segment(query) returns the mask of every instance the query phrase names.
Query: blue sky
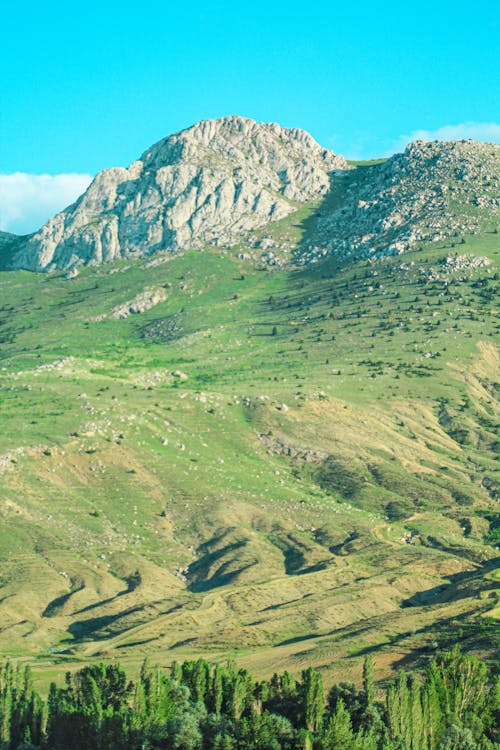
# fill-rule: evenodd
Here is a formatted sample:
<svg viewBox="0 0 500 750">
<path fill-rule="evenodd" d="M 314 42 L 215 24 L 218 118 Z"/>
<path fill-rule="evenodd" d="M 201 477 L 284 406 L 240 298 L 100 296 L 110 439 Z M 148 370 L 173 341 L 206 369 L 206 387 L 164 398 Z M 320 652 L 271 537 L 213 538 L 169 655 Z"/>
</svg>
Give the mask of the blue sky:
<svg viewBox="0 0 500 750">
<path fill-rule="evenodd" d="M 71 4 L 58 2 L 16 4 L 10 0 L 3 6 L 0 63 L 0 228 L 21 232 L 34 230 L 47 216 L 72 201 L 98 169 L 131 163 L 149 144 L 200 119 L 238 114 L 308 130 L 323 145 L 351 157 L 369 158 L 399 150 L 418 132 L 424 137 L 470 137 L 500 141 L 499 42 L 499 4 L 490 0 L 409 3 L 391 2 L 250 2 L 177 3 L 149 1 Z"/>
</svg>

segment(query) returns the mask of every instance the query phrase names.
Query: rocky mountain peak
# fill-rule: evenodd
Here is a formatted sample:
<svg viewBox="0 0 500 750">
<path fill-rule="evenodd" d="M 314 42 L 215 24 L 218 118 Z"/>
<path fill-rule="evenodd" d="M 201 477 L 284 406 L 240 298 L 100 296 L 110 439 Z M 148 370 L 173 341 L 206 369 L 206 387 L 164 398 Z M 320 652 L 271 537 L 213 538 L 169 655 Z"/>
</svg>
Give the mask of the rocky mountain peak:
<svg viewBox="0 0 500 750">
<path fill-rule="evenodd" d="M 244 239 L 247 247 L 255 247 L 254 231 L 293 213 L 302 204 L 322 200 L 301 247 L 296 249 L 296 259 L 303 263 L 314 262 L 333 252 L 343 257 L 376 257 L 402 253 L 416 244 L 474 233 L 497 216 L 500 205 L 500 145 L 469 141 L 439 142 L 414 141 L 403 152 L 386 160 L 352 169 L 344 158 L 321 146 L 306 132 L 236 116 L 204 120 L 151 146 L 127 168 L 112 168 L 99 173 L 84 194 L 74 204 L 50 220 L 35 234 L 23 239 L 0 235 L 0 265 L 35 270 L 67 269 L 73 274 L 82 265 L 95 265 L 125 257 L 140 257 L 160 251 L 172 252 L 210 246 L 226 248 Z M 282 262 L 288 261 L 292 247 L 286 246 Z M 270 255 L 274 256 L 273 239 L 268 239 Z"/>
<path fill-rule="evenodd" d="M 307 263 L 332 253 L 342 256 L 373 257 L 401 254 L 417 244 L 475 233 L 498 216 L 500 205 L 500 145 L 470 141 L 434 142 L 416 141 L 407 146 L 404 152 L 394 156 L 381 163 L 359 168 L 334 179 L 331 192 L 336 197 L 334 210 L 320 209 L 320 217 L 306 247 L 302 248 L 301 261 Z"/>
<path fill-rule="evenodd" d="M 269 136 L 277 139 L 276 145 L 285 145 L 296 150 L 298 159 L 302 157 L 304 150 L 316 154 L 320 151 L 327 158 L 333 154 L 327 149 L 321 149 L 309 133 L 297 128 L 284 128 L 275 123 L 259 123 L 251 119 L 235 115 L 216 119 L 202 120 L 191 127 L 163 139 L 146 150 L 140 158 L 145 165 L 154 167 L 167 166 L 189 157 L 193 152 L 197 155 L 204 146 L 210 154 L 233 155 L 239 151 L 265 163 L 279 157 L 280 150 L 272 150 L 267 154 L 270 145 Z"/>
<path fill-rule="evenodd" d="M 231 246 L 241 235 L 293 212 L 299 204 L 319 198 L 329 192 L 332 172 L 349 168 L 346 160 L 319 146 L 310 135 L 298 129 L 287 129 L 273 123 L 263 124 L 237 115 L 216 120 L 206 120 L 156 143 L 128 168 L 113 168 L 101 172 L 77 202 L 50 220 L 24 243 L 14 261 L 14 266 L 36 270 L 47 270 L 97 264 L 122 257 L 146 255 L 160 250 L 173 251 L 209 245 Z"/>
</svg>

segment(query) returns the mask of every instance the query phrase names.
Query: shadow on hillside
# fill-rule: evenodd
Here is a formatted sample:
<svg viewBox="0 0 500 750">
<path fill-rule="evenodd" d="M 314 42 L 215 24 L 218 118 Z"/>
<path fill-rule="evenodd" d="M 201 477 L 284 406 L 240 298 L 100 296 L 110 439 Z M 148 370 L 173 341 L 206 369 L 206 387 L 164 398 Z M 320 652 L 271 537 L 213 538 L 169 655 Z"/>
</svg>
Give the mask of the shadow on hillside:
<svg viewBox="0 0 500 750">
<path fill-rule="evenodd" d="M 500 557 L 488 561 L 478 569 L 450 576 L 450 583 L 441 585 L 420 593 L 402 602 L 401 607 L 434 605 L 478 595 L 481 591 L 495 587 L 495 582 L 483 580 L 485 574 L 499 567 Z M 461 614 L 459 620 L 454 616 L 447 617 L 414 631 L 403 632 L 391 638 L 391 648 L 415 634 L 428 636 L 432 634 L 442 637 L 449 632 L 450 647 L 456 642 L 458 625 L 467 630 L 466 617 L 475 616 L 480 612 L 480 607 L 474 605 L 469 611 Z M 380 621 L 378 615 L 367 619 L 358 625 L 350 625 L 320 633 L 310 633 L 284 640 L 275 645 L 284 646 L 332 637 L 336 641 L 356 638 L 372 632 Z M 484 642 L 486 648 L 491 648 L 492 642 L 500 637 L 497 623 L 484 622 L 483 631 L 479 636 Z M 385 641 L 356 651 L 356 656 L 366 656 L 388 648 Z M 416 656 L 412 653 L 400 660 L 397 665 L 402 666 L 415 662 Z M 465 588 L 463 592 L 457 588 L 474 580 L 480 579 L 478 586 Z M 430 645 L 418 650 L 422 655 L 432 653 L 436 648 Z M 471 636 L 479 637 L 476 619 L 471 627 Z"/>
<path fill-rule="evenodd" d="M 72 586 L 71 590 L 65 594 L 58 597 L 49 602 L 49 603 L 43 611 L 41 617 L 48 618 L 58 615 L 66 603 L 77 593 L 85 588 L 84 584 L 82 583 L 76 586 Z"/>
<path fill-rule="evenodd" d="M 83 620 L 76 621 L 69 626 L 67 632 L 72 636 L 75 641 L 90 640 L 104 640 L 110 637 L 108 628 L 128 616 L 145 610 L 146 606 L 137 606 L 132 608 L 125 610 L 115 615 L 109 615 Z M 119 633 L 129 628 L 123 627 Z"/>
<path fill-rule="evenodd" d="M 75 614 L 79 615 L 103 606 L 108 604 L 136 590 L 142 582 L 142 578 L 139 571 L 137 571 L 130 576 L 123 578 L 123 579 L 126 584 L 126 588 L 119 592 L 114 596 L 105 599 L 86 606 L 76 612 Z"/>
<path fill-rule="evenodd" d="M 222 538 L 222 536 L 211 540 L 200 547 L 200 552 L 205 553 L 189 566 L 187 571 L 188 589 L 194 593 L 203 592 L 229 584 L 242 574 L 246 570 L 250 568 L 253 563 L 242 565 L 237 569 L 229 569 L 236 559 L 231 553 L 242 550 L 247 544 L 247 540 L 240 540 L 227 544 L 216 550 L 210 551 L 210 547 Z M 211 567 L 220 562 L 220 566 L 212 574 Z M 229 558 L 225 559 L 229 554 Z"/>
<path fill-rule="evenodd" d="M 449 583 L 439 585 L 422 592 L 417 593 L 402 602 L 401 607 L 424 606 L 446 603 L 451 600 L 455 601 L 467 598 L 484 590 L 495 588 L 494 581 L 488 581 L 484 580 L 484 576 L 490 571 L 500 567 L 500 557 L 496 557 L 483 563 L 480 568 L 472 571 L 466 571 L 448 576 Z M 476 586 L 468 585 L 475 581 Z"/>
<path fill-rule="evenodd" d="M 318 205 L 315 211 L 301 221 L 300 226 L 302 237 L 300 245 L 295 254 L 295 259 L 300 262 L 303 250 L 307 246 L 317 244 L 320 234 L 324 235 L 324 227 L 319 226 L 323 220 L 338 211 L 345 211 L 348 216 L 356 209 L 360 190 L 363 184 L 371 180 L 373 172 L 379 170 L 381 166 L 386 160 L 378 160 L 370 163 L 358 163 L 354 169 L 348 170 L 336 170 L 331 175 L 330 189 Z"/>
<path fill-rule="evenodd" d="M 313 243 L 317 233 L 318 222 L 327 217 L 335 211 L 339 210 L 345 203 L 348 198 L 348 190 L 353 180 L 356 170 L 350 171 L 339 170 L 331 175 L 331 186 L 329 191 L 317 206 L 316 210 L 300 222 L 300 228 L 302 237 L 301 244 L 303 246 Z M 300 247 L 295 257 L 300 258 Z"/>
</svg>

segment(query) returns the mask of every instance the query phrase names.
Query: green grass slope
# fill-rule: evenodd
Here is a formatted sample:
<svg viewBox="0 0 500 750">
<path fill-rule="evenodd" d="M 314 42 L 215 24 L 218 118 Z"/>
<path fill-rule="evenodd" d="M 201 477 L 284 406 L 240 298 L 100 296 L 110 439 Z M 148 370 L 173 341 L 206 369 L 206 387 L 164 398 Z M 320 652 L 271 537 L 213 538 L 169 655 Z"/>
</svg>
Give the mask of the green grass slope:
<svg viewBox="0 0 500 750">
<path fill-rule="evenodd" d="M 383 675 L 395 663 L 458 640 L 488 655 L 498 643 L 499 542 L 496 311 L 498 235 L 489 227 L 456 246 L 434 242 L 402 256 L 344 264 L 332 257 L 311 269 L 279 271 L 211 249 L 84 270 L 70 281 L 60 274 L 0 273 L 0 652 L 25 658 L 48 671 L 94 658 L 115 657 L 133 666 L 147 654 L 164 663 L 201 654 L 215 660 L 231 654 L 260 674 L 315 665 L 330 677 L 357 673 L 362 656 L 372 650 Z M 298 240 L 315 206 L 272 227 L 273 237 Z M 155 298 L 165 298 L 141 313 L 118 317 L 136 301 Z"/>
</svg>

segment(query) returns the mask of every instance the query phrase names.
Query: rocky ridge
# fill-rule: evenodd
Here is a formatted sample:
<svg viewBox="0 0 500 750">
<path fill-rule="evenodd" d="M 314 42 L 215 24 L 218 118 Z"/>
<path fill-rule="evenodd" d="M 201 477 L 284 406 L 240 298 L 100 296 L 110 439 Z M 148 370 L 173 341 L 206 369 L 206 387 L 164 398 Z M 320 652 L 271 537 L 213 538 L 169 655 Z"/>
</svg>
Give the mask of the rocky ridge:
<svg viewBox="0 0 500 750">
<path fill-rule="evenodd" d="M 167 299 L 167 294 L 164 288 L 152 288 L 146 289 L 141 293 L 137 295 L 131 300 L 114 308 L 111 314 L 112 319 L 123 319 L 128 317 L 132 314 L 140 314 L 149 310 Z"/>
<path fill-rule="evenodd" d="M 245 118 L 233 116 L 215 120 L 205 120 L 186 130 L 168 137 L 153 146 L 128 168 L 113 168 L 101 172 L 77 202 L 47 222 L 41 230 L 27 239 L 16 254 L 14 267 L 40 271 L 74 268 L 83 265 L 95 265 L 124 257 L 148 255 L 159 250 L 175 251 L 209 245 L 223 246 L 234 244 L 242 234 L 292 213 L 299 204 L 317 199 L 329 192 L 332 172 L 348 169 L 347 161 L 329 150 L 320 147 L 310 135 L 298 129 L 285 129 L 273 123 L 261 124 Z"/>
<path fill-rule="evenodd" d="M 101 171 L 79 201 L 48 221 L 37 234 L 21 238 L 0 232 L 0 265 L 39 271 L 66 269 L 68 278 L 73 278 L 81 266 L 99 264 L 127 257 L 155 256 L 149 263 L 162 262 L 176 252 L 191 248 L 218 247 L 223 249 L 240 243 L 240 256 L 275 266 L 315 263 L 330 253 L 342 257 L 383 257 L 402 253 L 420 243 L 457 237 L 456 243 L 496 222 L 500 206 L 500 145 L 470 141 L 442 142 L 417 141 L 387 160 L 354 168 L 342 157 L 320 147 L 308 133 L 235 116 L 201 122 L 152 146 L 127 169 L 117 168 Z M 269 225 L 294 213 L 303 204 L 313 204 L 300 246 L 288 236 L 262 236 Z"/>
<path fill-rule="evenodd" d="M 299 258 L 304 263 L 317 261 L 323 256 L 334 253 L 344 257 L 376 257 L 400 254 L 421 242 L 438 241 L 452 237 L 462 238 L 464 234 L 473 234 L 480 230 L 484 222 L 491 222 L 498 218 L 500 206 L 500 145 L 470 141 L 440 142 L 417 141 L 410 144 L 402 154 L 398 154 L 383 162 L 344 173 L 335 177 L 332 193 L 333 207 L 323 206 L 314 228 L 306 244 L 300 249 Z"/>
</svg>

